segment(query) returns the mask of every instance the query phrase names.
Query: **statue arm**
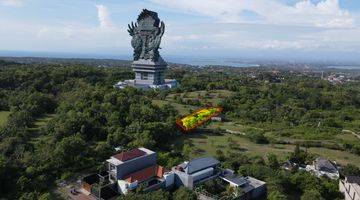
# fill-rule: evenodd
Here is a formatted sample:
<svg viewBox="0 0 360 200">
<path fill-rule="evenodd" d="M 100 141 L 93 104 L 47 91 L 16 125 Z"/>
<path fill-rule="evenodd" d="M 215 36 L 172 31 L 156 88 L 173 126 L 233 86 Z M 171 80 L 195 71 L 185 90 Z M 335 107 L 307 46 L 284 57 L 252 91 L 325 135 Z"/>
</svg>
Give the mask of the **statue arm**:
<svg viewBox="0 0 360 200">
<path fill-rule="evenodd" d="M 165 23 L 163 22 L 161 22 L 158 35 L 161 37 L 162 37 L 165 31 Z"/>
<path fill-rule="evenodd" d="M 161 41 L 161 39 L 165 31 L 165 26 L 164 22 L 161 22 L 160 26 L 154 38 L 151 42 L 150 49 L 158 49 L 160 45 Z"/>
<path fill-rule="evenodd" d="M 128 30 L 127 30 L 130 35 L 130 36 L 134 36 L 135 34 L 135 32 L 138 26 L 136 22 L 134 26 L 134 24 L 132 21 L 130 26 L 130 24 L 128 24 Z"/>
</svg>

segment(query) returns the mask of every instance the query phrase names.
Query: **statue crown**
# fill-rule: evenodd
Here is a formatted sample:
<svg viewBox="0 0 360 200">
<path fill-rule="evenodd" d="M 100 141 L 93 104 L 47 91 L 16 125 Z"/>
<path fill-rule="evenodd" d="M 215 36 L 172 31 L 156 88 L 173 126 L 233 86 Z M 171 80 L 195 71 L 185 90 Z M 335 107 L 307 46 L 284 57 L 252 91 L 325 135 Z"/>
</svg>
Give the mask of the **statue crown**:
<svg viewBox="0 0 360 200">
<path fill-rule="evenodd" d="M 139 15 L 137 19 L 137 22 L 140 23 L 142 21 L 147 20 L 152 21 L 153 26 L 158 27 L 160 22 L 160 20 L 157 13 L 156 12 L 145 9 L 143 9 L 141 13 Z"/>
</svg>

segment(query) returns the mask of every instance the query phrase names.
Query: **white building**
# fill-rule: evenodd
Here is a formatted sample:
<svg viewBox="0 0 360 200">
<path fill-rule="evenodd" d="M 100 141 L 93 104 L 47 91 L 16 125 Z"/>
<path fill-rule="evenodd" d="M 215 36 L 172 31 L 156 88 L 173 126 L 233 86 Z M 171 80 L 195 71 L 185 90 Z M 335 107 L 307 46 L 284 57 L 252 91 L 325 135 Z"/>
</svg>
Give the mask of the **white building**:
<svg viewBox="0 0 360 200">
<path fill-rule="evenodd" d="M 345 180 L 340 180 L 339 183 L 339 189 L 345 196 L 345 200 L 360 200 L 360 177 L 350 176 L 346 177 L 345 176 Z"/>
</svg>

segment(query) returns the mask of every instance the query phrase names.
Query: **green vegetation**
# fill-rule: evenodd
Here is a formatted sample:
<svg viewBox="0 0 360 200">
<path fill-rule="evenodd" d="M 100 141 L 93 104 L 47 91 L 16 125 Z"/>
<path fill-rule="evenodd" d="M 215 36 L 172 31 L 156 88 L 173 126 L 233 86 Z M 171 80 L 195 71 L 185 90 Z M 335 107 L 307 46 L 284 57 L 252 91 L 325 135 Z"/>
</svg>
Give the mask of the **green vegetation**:
<svg viewBox="0 0 360 200">
<path fill-rule="evenodd" d="M 216 134 L 209 132 L 200 130 L 189 134 L 183 135 L 175 142 L 175 146 L 179 148 L 184 144 L 190 144 L 191 147 L 190 152 L 190 157 L 195 158 L 200 156 L 209 155 L 215 156 L 217 151 L 217 150 L 232 149 L 250 156 L 257 156 L 266 157 L 267 154 L 272 153 L 274 154 L 282 160 L 286 159 L 289 152 L 290 152 L 294 149 L 295 145 L 291 144 L 263 144 L 255 143 L 245 136 L 229 134 L 229 133 Z M 331 160 L 334 160 L 343 165 L 350 164 L 360 165 L 360 157 L 356 155 L 348 153 L 349 152 L 339 150 L 335 150 L 319 147 L 312 147 L 307 149 L 307 151 L 315 155 L 322 156 Z M 231 145 L 229 144 L 234 143 Z"/>
<path fill-rule="evenodd" d="M 6 124 L 8 117 L 9 116 L 11 112 L 7 111 L 0 111 L 0 127 L 4 126 Z"/>
<path fill-rule="evenodd" d="M 15 199 L 39 199 L 52 194 L 56 186 L 54 181 L 71 178 L 71 175 L 100 168 L 104 159 L 114 153 L 114 147 L 119 146 L 126 148 L 131 148 L 142 146 L 159 151 L 168 151 L 167 141 L 176 134 L 175 121 L 177 113 L 173 107 L 166 105 L 159 107 L 151 103 L 151 94 L 132 89 L 128 89 L 120 91 L 110 87 L 114 82 L 123 78 L 130 78 L 131 73 L 120 68 L 101 68 L 78 66 L 24 66 L 12 63 L 7 66 L 0 68 L 0 105 L 2 110 L 11 110 L 6 123 L 0 131 L 0 177 L 3 183 L 0 189 L 0 198 Z"/>
<path fill-rule="evenodd" d="M 327 199 L 339 199 L 336 182 L 325 179 L 319 179 L 303 172 L 293 172 L 289 175 L 278 167 L 287 158 L 298 159 L 305 163 L 318 154 L 332 159 L 343 165 L 350 164 L 359 167 L 360 141 L 350 132 L 342 131 L 346 129 L 358 134 L 360 121 L 360 84 L 356 82 L 343 85 L 331 85 L 324 81 L 284 71 L 278 74 L 262 71 L 254 79 L 245 71 L 233 73 L 233 69 L 220 70 L 216 69 L 177 68 L 168 70 L 166 76 L 179 80 L 181 87 L 164 91 L 143 91 L 131 88 L 120 90 L 115 89 L 111 86 L 118 81 L 133 78 L 133 73 L 127 68 L 110 67 L 104 68 L 87 66 L 80 63 L 64 64 L 24 64 L 0 61 L 0 122 L 4 124 L 0 129 L 0 198 L 11 199 L 54 199 L 54 192 L 57 188 L 56 182 L 71 179 L 76 179 L 78 175 L 101 169 L 104 160 L 114 153 L 114 147 L 120 146 L 126 149 L 142 146 L 150 148 L 159 153 L 158 160 L 161 165 L 171 167 L 187 159 L 202 155 L 215 155 L 221 160 L 224 166 L 233 169 L 239 174 L 252 176 L 268 182 L 269 195 L 273 200 L 295 195 L 297 199 L 317 197 Z M 225 122 L 210 123 L 190 134 L 181 134 L 175 126 L 176 119 L 210 103 L 224 107 Z M 160 191 L 149 193 L 138 191 L 119 199 L 176 199 L 173 193 Z M 182 197 L 194 198 L 194 192 L 184 189 L 174 192 Z M 349 167 L 346 173 L 357 173 L 356 169 Z M 292 152 L 298 146 L 297 153 Z M 302 153 L 303 149 L 307 149 L 307 153 Z"/>
</svg>

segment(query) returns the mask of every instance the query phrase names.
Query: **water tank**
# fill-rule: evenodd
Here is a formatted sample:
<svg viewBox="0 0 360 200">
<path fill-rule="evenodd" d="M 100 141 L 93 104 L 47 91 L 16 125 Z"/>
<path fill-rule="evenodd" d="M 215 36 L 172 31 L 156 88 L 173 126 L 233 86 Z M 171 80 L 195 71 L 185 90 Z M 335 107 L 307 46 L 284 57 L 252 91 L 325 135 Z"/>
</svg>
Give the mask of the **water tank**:
<svg viewBox="0 0 360 200">
<path fill-rule="evenodd" d="M 168 187 L 172 186 L 174 183 L 174 173 L 172 172 L 165 172 L 163 176 L 165 180 L 165 186 Z"/>
</svg>

